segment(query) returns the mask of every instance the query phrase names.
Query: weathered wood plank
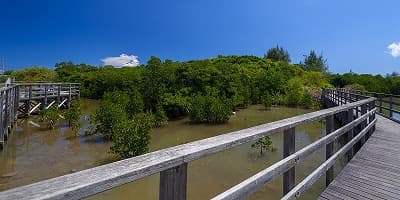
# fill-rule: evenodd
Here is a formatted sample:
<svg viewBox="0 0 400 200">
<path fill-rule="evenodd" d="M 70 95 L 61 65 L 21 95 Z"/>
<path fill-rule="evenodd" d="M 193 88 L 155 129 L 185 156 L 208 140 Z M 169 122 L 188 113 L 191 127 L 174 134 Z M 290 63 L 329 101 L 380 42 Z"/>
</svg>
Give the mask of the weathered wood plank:
<svg viewBox="0 0 400 200">
<path fill-rule="evenodd" d="M 159 200 L 186 200 L 187 178 L 187 163 L 178 166 L 161 172 L 160 175 Z"/>
<path fill-rule="evenodd" d="M 364 195 L 365 198 L 374 199 L 400 199 L 400 149 L 399 145 L 400 137 L 400 124 L 389 120 L 380 116 L 376 116 L 377 121 L 375 133 L 370 138 L 350 162 L 339 174 L 321 195 L 322 197 L 326 197 L 327 190 L 330 194 L 333 191 L 338 193 L 349 192 L 347 195 L 355 194 Z"/>
<path fill-rule="evenodd" d="M 387 199 L 398 200 L 398 196 L 397 195 L 387 191 L 374 187 L 372 187 L 366 184 L 362 183 L 358 181 L 353 181 L 351 178 L 347 177 L 345 181 L 340 182 L 336 182 L 336 184 L 341 186 L 342 188 L 351 189 L 352 192 L 357 193 L 361 195 L 368 196 L 368 198 L 375 199 Z"/>
<path fill-rule="evenodd" d="M 286 158 L 295 153 L 295 128 L 291 128 L 289 129 L 284 131 L 284 139 L 283 146 L 284 144 L 283 151 L 283 158 Z M 291 167 L 290 169 L 283 173 L 283 194 L 284 195 L 290 191 L 295 185 L 295 167 Z"/>
<path fill-rule="evenodd" d="M 334 131 L 334 116 L 332 115 L 327 117 L 326 118 L 326 135 L 328 135 L 332 132 Z M 334 168 L 333 166 L 329 168 L 326 173 L 326 186 L 328 186 L 332 181 L 334 177 Z M 326 160 L 330 158 L 333 154 L 334 142 L 331 142 L 326 145 Z"/>
</svg>

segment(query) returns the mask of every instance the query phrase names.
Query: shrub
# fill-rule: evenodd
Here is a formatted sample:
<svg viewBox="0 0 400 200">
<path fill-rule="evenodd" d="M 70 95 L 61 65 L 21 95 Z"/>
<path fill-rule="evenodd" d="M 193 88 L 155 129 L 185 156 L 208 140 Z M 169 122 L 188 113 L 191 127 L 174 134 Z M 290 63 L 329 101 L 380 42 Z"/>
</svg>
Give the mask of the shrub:
<svg viewBox="0 0 400 200">
<path fill-rule="evenodd" d="M 77 135 L 78 132 L 80 127 L 80 122 L 79 122 L 81 114 L 82 114 L 80 106 L 80 102 L 78 100 L 74 100 L 76 101 L 73 101 L 70 107 L 65 114 L 65 118 L 69 121 L 69 125 L 74 133 Z"/>
<path fill-rule="evenodd" d="M 296 78 L 289 80 L 287 85 L 286 92 L 286 104 L 290 106 L 296 106 L 301 104 L 301 101 L 303 97 L 304 91 L 302 84 L 300 79 Z"/>
<path fill-rule="evenodd" d="M 54 129 L 57 122 L 60 118 L 60 116 L 61 112 L 60 112 L 59 108 L 55 107 L 52 107 L 48 109 L 44 109 L 40 111 L 41 116 L 42 114 L 42 119 L 48 123 L 48 126 L 50 129 Z"/>
<path fill-rule="evenodd" d="M 306 92 L 303 96 L 301 102 L 302 105 L 306 108 L 313 108 L 315 106 L 315 102 L 313 96 L 310 94 Z"/>
<path fill-rule="evenodd" d="M 191 99 L 189 109 L 189 118 L 192 122 L 201 123 L 215 123 L 213 124 L 226 123 L 229 119 L 229 118 L 232 113 L 232 108 L 231 103 L 227 100 L 223 100 L 219 98 L 208 95 L 204 96 L 198 94 Z"/>
<path fill-rule="evenodd" d="M 149 150 L 148 146 L 150 142 L 151 137 L 150 132 L 154 123 L 154 117 L 151 113 L 147 113 L 141 116 L 137 116 L 130 120 L 124 121 L 118 124 L 114 127 L 115 131 L 112 138 L 112 145 L 110 148 L 111 152 L 117 154 L 123 158 L 127 158 L 137 156 L 145 153 Z"/>
<path fill-rule="evenodd" d="M 366 91 L 365 87 L 362 85 L 356 83 L 354 84 L 347 85 L 343 88 L 347 89 L 352 90 Z"/>
<path fill-rule="evenodd" d="M 205 122 L 207 118 L 207 101 L 205 97 L 200 95 L 196 95 L 196 96 L 191 98 L 190 100 L 189 113 L 189 119 L 193 122 L 202 123 L 200 122 Z"/>
<path fill-rule="evenodd" d="M 179 117 L 187 113 L 187 110 L 186 110 L 188 102 L 188 98 L 184 96 L 179 92 L 177 94 L 167 93 L 164 94 L 162 98 L 162 107 L 163 107 L 166 114 L 170 119 Z"/>
<path fill-rule="evenodd" d="M 207 105 L 206 109 L 208 109 L 206 113 L 208 123 L 212 123 L 217 124 L 226 123 L 229 119 L 232 114 L 232 108 L 231 103 L 226 100 L 225 101 L 215 97 L 209 97 L 208 101 L 206 105 Z"/>
<path fill-rule="evenodd" d="M 262 101 L 264 106 L 268 109 L 273 105 L 273 97 L 271 95 L 267 94 L 263 96 Z"/>
<path fill-rule="evenodd" d="M 268 151 L 272 151 L 270 152 L 274 151 L 274 147 L 273 149 L 271 138 L 268 136 L 264 136 L 266 137 L 261 138 L 255 143 L 250 146 L 253 148 L 259 148 L 260 150 L 260 155 L 264 154 L 263 153 L 263 149 L 267 150 Z"/>
<path fill-rule="evenodd" d="M 275 93 L 277 94 L 273 95 L 272 100 L 272 104 L 275 105 L 286 105 L 286 97 L 280 93 Z"/>
<path fill-rule="evenodd" d="M 128 111 L 130 108 L 130 96 L 125 92 L 121 92 L 123 91 L 116 90 L 116 91 L 104 93 L 102 100 L 103 102 L 107 101 L 118 105 L 122 107 L 124 111 Z"/>
<path fill-rule="evenodd" d="M 133 90 L 129 92 L 129 100 L 130 100 L 127 107 L 127 112 L 132 116 L 140 113 L 143 112 L 144 105 L 143 101 L 142 96 L 137 89 L 133 89 Z"/>
<path fill-rule="evenodd" d="M 160 127 L 166 125 L 168 122 L 168 118 L 162 106 L 160 105 L 162 104 L 158 104 L 156 107 L 156 111 L 154 115 L 155 120 L 154 121 L 154 126 L 156 127 Z"/>
<path fill-rule="evenodd" d="M 104 135 L 107 136 L 111 137 L 115 131 L 115 126 L 120 123 L 127 121 L 128 118 L 126 113 L 122 106 L 111 102 L 106 100 L 102 100 L 99 107 L 96 111 L 92 118 L 93 118 L 94 123 L 91 124 L 96 124 L 96 132 L 99 132 Z"/>
</svg>

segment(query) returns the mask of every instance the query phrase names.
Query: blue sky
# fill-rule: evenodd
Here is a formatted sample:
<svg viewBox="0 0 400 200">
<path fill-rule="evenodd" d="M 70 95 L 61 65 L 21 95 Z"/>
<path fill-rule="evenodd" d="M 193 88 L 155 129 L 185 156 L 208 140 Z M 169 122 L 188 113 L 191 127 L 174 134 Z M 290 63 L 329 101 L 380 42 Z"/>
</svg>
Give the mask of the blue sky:
<svg viewBox="0 0 400 200">
<path fill-rule="evenodd" d="M 28 1 L 0 0 L 0 58 L 4 58 L 8 69 L 22 68 L 34 65 L 53 67 L 56 62 L 65 61 L 102 65 L 102 59 L 126 54 L 138 56 L 139 63 L 146 63 L 152 54 L 161 58 L 181 61 L 213 57 L 220 55 L 251 55 L 262 56 L 269 48 L 279 44 L 288 50 L 294 63 L 299 62 L 312 48 L 327 58 L 330 71 L 341 73 L 351 71 L 359 73 L 385 74 L 394 71 L 400 71 L 400 11 L 400 1 L 396 0 L 377 1 L 367 0 L 333 0 L 329 1 L 313 0 L 254 0 L 250 1 L 236 0 L 208 0 L 194 1 L 186 0 L 164 1 L 124 1 L 120 0 L 106 1 L 102 0 Z M 393 51 L 387 48 L 392 43 Z"/>
</svg>

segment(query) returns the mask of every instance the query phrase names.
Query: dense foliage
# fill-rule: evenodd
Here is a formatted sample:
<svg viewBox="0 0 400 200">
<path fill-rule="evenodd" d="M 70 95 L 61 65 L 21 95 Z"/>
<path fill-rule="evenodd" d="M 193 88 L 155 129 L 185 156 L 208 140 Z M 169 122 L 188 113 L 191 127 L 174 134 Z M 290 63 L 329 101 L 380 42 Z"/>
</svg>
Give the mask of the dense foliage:
<svg viewBox="0 0 400 200">
<path fill-rule="evenodd" d="M 142 154 L 148 151 L 148 145 L 150 141 L 150 132 L 152 127 L 164 125 L 167 121 L 167 117 L 163 110 L 157 106 L 156 109 L 155 114 L 148 112 L 143 113 L 143 103 L 141 98 L 137 98 L 136 92 L 126 92 L 117 90 L 113 92 L 107 92 L 104 94 L 99 107 L 91 118 L 92 123 L 95 132 L 103 134 L 106 138 L 110 138 L 112 142 L 112 145 L 110 149 L 113 153 L 117 154 L 122 158 L 126 158 Z"/>
<path fill-rule="evenodd" d="M 116 101 L 113 101 L 108 99 L 106 99 L 112 95 L 106 93 L 100 104 L 99 108 L 95 111 L 94 115 L 91 117 L 92 123 L 95 127 L 95 132 L 99 132 L 105 136 L 110 137 L 110 139 L 114 132 L 115 134 L 115 127 L 120 123 L 122 123 L 128 120 L 128 114 L 126 111 L 126 105 L 122 105 Z M 118 99 L 117 93 L 116 96 L 115 100 L 116 99 Z"/>
<path fill-rule="evenodd" d="M 57 73 L 54 71 L 50 69 L 43 67 L 30 67 L 32 68 L 27 68 L 17 71 L 10 71 L 10 76 L 14 77 L 16 81 L 32 82 L 45 81 L 55 81 L 57 78 Z"/>
<path fill-rule="evenodd" d="M 81 106 L 80 101 L 78 100 L 73 100 L 70 107 L 65 113 L 64 115 L 66 120 L 68 120 L 69 124 L 69 125 L 74 133 L 76 134 L 74 135 L 78 135 L 78 132 L 81 125 L 80 122 L 80 117 L 82 113 L 80 106 Z"/>
<path fill-rule="evenodd" d="M 135 117 L 129 120 L 123 121 L 122 123 L 118 123 L 114 128 L 116 128 L 112 137 L 112 145 L 110 149 L 112 153 L 118 154 L 122 158 L 127 158 L 137 156 L 142 154 L 148 152 L 149 148 L 148 146 L 151 138 L 149 134 L 154 124 L 154 117 L 151 113 L 147 113 L 140 116 Z"/>
<path fill-rule="evenodd" d="M 269 59 L 273 61 L 280 62 L 285 62 L 290 63 L 291 61 L 289 53 L 283 48 L 278 46 L 275 47 L 270 49 L 269 49 L 265 56 L 265 58 Z"/>
<path fill-rule="evenodd" d="M 61 112 L 58 107 L 51 107 L 48 109 L 44 109 L 40 111 L 40 115 L 41 115 L 43 121 L 47 122 L 49 130 L 50 129 L 54 129 L 57 123 L 60 118 Z"/>
<path fill-rule="evenodd" d="M 275 62 L 271 60 L 272 52 L 269 58 L 261 58 L 254 56 L 220 56 L 216 58 L 183 62 L 174 62 L 170 60 L 161 61 L 158 57 L 151 57 L 147 64 L 135 67 L 114 68 L 110 66 L 96 67 L 83 64 L 76 65 L 70 62 L 64 62 L 56 64 L 55 69 L 57 81 L 79 82 L 82 84 L 81 91 L 82 96 L 92 98 L 100 98 L 104 96 L 107 100 L 107 93 L 111 92 L 120 91 L 121 93 L 117 99 L 118 105 L 112 106 L 112 111 L 101 110 L 94 116 L 102 122 L 102 113 L 113 115 L 119 112 L 125 111 L 129 117 L 144 111 L 149 111 L 156 115 L 157 125 L 163 125 L 167 121 L 165 115 L 170 119 L 188 115 L 193 122 L 220 123 L 227 122 L 233 110 L 253 104 L 269 102 L 273 104 L 296 106 L 311 106 L 304 104 L 313 101 L 316 96 L 312 98 L 307 94 L 310 88 L 329 87 L 328 77 L 324 73 L 304 70 L 301 65 L 294 65 L 287 62 Z M 98 127 L 108 135 L 112 127 L 105 122 Z M 276 51 L 284 54 L 288 54 L 284 49 L 278 47 L 270 52 Z M 288 61 L 290 55 L 281 55 Z M 17 81 L 23 81 L 27 79 L 17 77 Z M 108 104 L 105 100 L 104 104 Z"/>
<path fill-rule="evenodd" d="M 189 119 L 194 122 L 199 123 L 203 123 L 203 122 L 216 124 L 220 123 L 224 123 L 228 121 L 230 116 L 232 113 L 232 108 L 231 103 L 226 100 L 221 99 L 217 97 L 210 95 L 209 94 L 205 96 L 199 94 L 193 97 L 192 97 L 189 103 Z"/>
<path fill-rule="evenodd" d="M 400 94 L 400 78 L 399 74 L 394 72 L 385 76 L 379 75 L 364 74 L 346 73 L 341 75 L 337 74 L 330 75 L 330 80 L 332 84 L 336 87 L 344 87 L 349 85 L 353 85 L 353 87 L 357 87 L 354 89 L 359 89 L 374 92 L 389 93 L 396 94 Z"/>
<path fill-rule="evenodd" d="M 309 54 L 304 56 L 304 62 L 301 63 L 301 64 L 305 70 L 313 71 L 326 72 L 327 72 L 328 68 L 326 59 L 323 58 L 322 54 L 318 56 L 314 50 L 311 50 Z"/>
</svg>

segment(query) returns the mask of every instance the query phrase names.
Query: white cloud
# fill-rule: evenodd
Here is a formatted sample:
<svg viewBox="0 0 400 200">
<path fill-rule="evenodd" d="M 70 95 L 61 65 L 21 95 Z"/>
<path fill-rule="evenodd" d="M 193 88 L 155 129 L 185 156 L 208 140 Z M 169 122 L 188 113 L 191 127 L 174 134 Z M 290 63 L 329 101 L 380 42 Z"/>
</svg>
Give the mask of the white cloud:
<svg viewBox="0 0 400 200">
<path fill-rule="evenodd" d="M 139 65 L 139 63 L 138 56 L 133 55 L 121 54 L 120 56 L 116 57 L 107 57 L 101 60 L 102 61 L 104 65 L 111 65 L 115 67 L 123 67 L 127 66 L 134 67 Z"/>
<path fill-rule="evenodd" d="M 391 51 L 387 52 L 392 55 L 394 57 L 400 57 L 400 42 L 396 44 L 394 41 L 392 44 L 388 45 L 388 47 L 387 48 Z"/>
</svg>

